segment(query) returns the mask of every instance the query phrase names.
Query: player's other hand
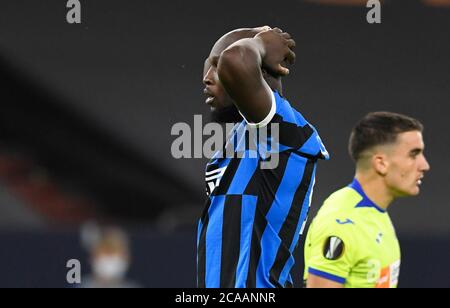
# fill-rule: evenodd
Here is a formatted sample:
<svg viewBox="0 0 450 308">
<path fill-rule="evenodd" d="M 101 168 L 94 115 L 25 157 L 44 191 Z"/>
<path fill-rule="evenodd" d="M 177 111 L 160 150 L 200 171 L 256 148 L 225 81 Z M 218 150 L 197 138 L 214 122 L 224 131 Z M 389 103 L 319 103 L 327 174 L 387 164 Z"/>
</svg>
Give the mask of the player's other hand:
<svg viewBox="0 0 450 308">
<path fill-rule="evenodd" d="M 262 68 L 266 70 L 270 74 L 274 76 L 285 76 L 289 74 L 289 70 L 286 66 L 295 62 L 296 55 L 293 51 L 296 45 L 295 41 L 292 39 L 290 34 L 285 32 L 278 28 L 270 29 L 270 27 L 262 27 L 260 32 L 254 37 L 261 42 L 264 50 Z"/>
</svg>

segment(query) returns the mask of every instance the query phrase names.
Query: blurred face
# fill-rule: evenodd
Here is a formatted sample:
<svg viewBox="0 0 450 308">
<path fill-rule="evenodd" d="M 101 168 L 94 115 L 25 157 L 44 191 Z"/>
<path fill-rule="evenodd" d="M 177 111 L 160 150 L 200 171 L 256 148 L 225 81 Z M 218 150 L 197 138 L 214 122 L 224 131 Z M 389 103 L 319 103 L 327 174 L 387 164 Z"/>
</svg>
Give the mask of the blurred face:
<svg viewBox="0 0 450 308">
<path fill-rule="evenodd" d="M 121 280 L 125 275 L 128 269 L 129 264 L 128 259 L 129 259 L 127 253 L 121 249 L 106 247 L 100 247 L 94 252 L 92 262 L 93 270 L 96 276 L 100 279 L 106 281 L 110 281 Z"/>
<path fill-rule="evenodd" d="M 387 160 L 384 167 L 385 181 L 388 188 L 394 197 L 415 196 L 420 193 L 420 187 L 425 173 L 429 171 L 430 167 L 424 155 L 424 145 L 422 133 L 418 131 L 412 131 L 399 134 L 396 143 L 387 146 L 385 159 Z"/>
</svg>

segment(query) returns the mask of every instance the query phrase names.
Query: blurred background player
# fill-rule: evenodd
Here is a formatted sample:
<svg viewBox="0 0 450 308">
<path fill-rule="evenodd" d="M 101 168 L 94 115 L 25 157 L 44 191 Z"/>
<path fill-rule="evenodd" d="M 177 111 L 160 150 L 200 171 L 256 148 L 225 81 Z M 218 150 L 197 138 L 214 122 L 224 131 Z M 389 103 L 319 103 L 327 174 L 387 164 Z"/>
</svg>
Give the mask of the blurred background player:
<svg viewBox="0 0 450 308">
<path fill-rule="evenodd" d="M 106 228 L 98 233 L 97 230 L 90 230 L 94 233 L 89 235 L 91 242 L 86 244 L 90 247 L 90 256 L 92 271 L 92 275 L 82 282 L 82 288 L 137 288 L 140 286 L 134 282 L 127 280 L 126 277 L 130 263 L 130 255 L 129 242 L 125 233 L 120 228 Z"/>
<path fill-rule="evenodd" d="M 369 113 L 352 130 L 349 145 L 350 155 L 356 163 L 356 175 L 352 184 L 334 193 L 327 199 L 314 220 L 308 232 L 305 248 L 305 279 L 309 288 L 331 287 L 384 288 L 397 287 L 399 278 L 401 257 L 399 243 L 387 209 L 396 198 L 419 195 L 424 173 L 431 169 L 424 155 L 423 125 L 417 120 L 403 115 L 385 112 Z"/>
<path fill-rule="evenodd" d="M 289 34 L 277 28 L 263 27 L 259 28 L 235 30 L 225 35 L 215 43 L 204 67 L 204 92 L 216 122 L 239 122 L 223 148 L 231 148 L 234 157 L 228 157 L 219 151 L 207 165 L 206 176 L 208 200 L 198 227 L 198 287 L 253 288 L 292 287 L 293 283 L 290 272 L 294 262 L 293 255 L 306 220 L 314 184 L 317 160 L 329 158 L 317 132 L 283 96 L 281 77 L 290 74 L 285 65 L 294 63 L 295 57 L 293 50 L 295 43 Z M 245 144 L 252 144 L 254 149 L 261 149 L 261 142 L 245 134 L 246 127 L 261 128 L 274 124 L 279 126 L 279 140 L 272 139 L 273 129 L 268 137 L 271 143 L 280 143 L 264 153 L 258 151 L 256 159 L 245 155 L 238 159 L 238 149 L 248 149 Z M 279 164 L 270 169 L 263 169 L 259 165 L 274 155 L 279 157 Z"/>
</svg>

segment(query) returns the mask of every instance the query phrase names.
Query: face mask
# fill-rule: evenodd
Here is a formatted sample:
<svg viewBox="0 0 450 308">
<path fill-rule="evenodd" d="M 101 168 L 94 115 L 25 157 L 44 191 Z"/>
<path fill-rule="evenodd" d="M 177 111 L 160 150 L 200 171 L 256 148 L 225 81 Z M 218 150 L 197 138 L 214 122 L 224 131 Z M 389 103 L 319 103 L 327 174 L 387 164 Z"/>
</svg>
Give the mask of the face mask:
<svg viewBox="0 0 450 308">
<path fill-rule="evenodd" d="M 94 261 L 93 266 L 94 271 L 97 276 L 106 280 L 118 280 L 122 279 L 125 275 L 128 268 L 128 264 L 126 260 L 119 256 L 103 256 Z"/>
</svg>

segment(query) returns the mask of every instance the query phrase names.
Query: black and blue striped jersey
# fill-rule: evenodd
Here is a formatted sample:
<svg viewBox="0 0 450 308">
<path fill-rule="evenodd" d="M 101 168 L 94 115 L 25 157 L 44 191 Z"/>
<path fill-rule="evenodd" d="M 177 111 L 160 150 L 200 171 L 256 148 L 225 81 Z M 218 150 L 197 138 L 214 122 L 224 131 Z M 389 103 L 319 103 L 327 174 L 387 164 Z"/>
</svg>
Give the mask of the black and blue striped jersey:
<svg viewBox="0 0 450 308">
<path fill-rule="evenodd" d="M 245 132 L 249 125 L 245 120 L 237 124 L 225 143 L 224 148 L 215 155 L 207 165 L 206 172 L 207 201 L 205 209 L 199 222 L 197 240 L 197 282 L 199 287 L 216 288 L 259 288 L 288 287 L 294 285 L 290 273 L 294 263 L 293 255 L 306 222 L 314 186 L 317 160 L 330 158 L 315 128 L 278 93 L 274 91 L 272 111 L 269 120 L 263 126 L 267 128 L 267 144 L 262 146 L 261 138 Z M 261 168 L 261 164 L 271 159 L 278 154 L 277 163 L 273 168 Z M 230 146 L 233 157 L 224 154 L 230 152 Z M 258 150 L 252 152 L 251 144 Z M 275 136 L 274 129 L 279 130 Z"/>
</svg>

